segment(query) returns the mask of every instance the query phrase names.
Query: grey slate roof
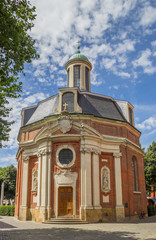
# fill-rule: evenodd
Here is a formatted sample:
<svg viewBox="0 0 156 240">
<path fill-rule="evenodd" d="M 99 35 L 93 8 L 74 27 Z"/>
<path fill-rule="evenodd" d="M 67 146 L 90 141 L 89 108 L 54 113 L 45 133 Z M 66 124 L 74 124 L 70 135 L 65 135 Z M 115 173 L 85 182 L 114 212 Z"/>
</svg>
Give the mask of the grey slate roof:
<svg viewBox="0 0 156 240">
<path fill-rule="evenodd" d="M 115 120 L 126 121 L 122 113 L 119 109 L 116 103 L 113 99 L 101 95 L 97 95 L 92 93 L 83 92 L 78 93 L 78 103 L 79 105 L 82 109 L 82 113 L 87 114 L 91 114 L 98 117 L 107 118 Z M 53 96 L 38 103 L 38 105 L 37 105 L 23 109 L 24 113 L 24 117 L 23 126 L 33 123 L 34 123 L 47 117 L 55 114 L 55 111 L 58 106 L 59 100 L 59 94 Z"/>
<path fill-rule="evenodd" d="M 24 112 L 24 119 L 27 119 L 28 119 L 28 121 L 24 121 L 24 125 L 27 125 L 38 121 L 44 119 L 44 118 L 54 114 L 55 111 L 58 106 L 59 98 L 59 94 L 55 95 L 38 103 L 38 105 L 34 107 L 34 111 L 35 112 L 31 111 L 32 114 L 33 115 L 29 116 L 29 120 L 27 114 L 31 115 L 30 114 L 30 111 L 28 111 L 28 107 L 25 111 L 23 108 Z"/>
<path fill-rule="evenodd" d="M 79 96 L 79 101 L 78 101 L 83 113 L 93 114 L 95 116 L 112 119 L 116 120 L 125 121 L 125 119 L 123 115 L 119 110 L 115 102 L 110 98 L 94 94 L 80 93 Z"/>
</svg>

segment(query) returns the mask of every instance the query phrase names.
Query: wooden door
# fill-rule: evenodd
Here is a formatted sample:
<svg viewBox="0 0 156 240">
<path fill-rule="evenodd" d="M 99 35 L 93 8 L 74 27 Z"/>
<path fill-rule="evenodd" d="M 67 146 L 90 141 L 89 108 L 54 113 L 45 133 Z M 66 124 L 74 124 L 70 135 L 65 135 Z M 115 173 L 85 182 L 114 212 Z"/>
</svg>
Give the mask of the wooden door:
<svg viewBox="0 0 156 240">
<path fill-rule="evenodd" d="M 73 188 L 71 187 L 59 187 L 58 192 L 58 215 L 60 216 L 73 215 Z"/>
</svg>

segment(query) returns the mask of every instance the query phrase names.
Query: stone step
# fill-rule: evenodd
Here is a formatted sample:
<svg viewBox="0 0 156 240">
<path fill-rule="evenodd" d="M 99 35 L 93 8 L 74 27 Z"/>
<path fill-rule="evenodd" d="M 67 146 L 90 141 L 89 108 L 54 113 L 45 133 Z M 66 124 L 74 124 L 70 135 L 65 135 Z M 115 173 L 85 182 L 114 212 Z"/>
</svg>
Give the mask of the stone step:
<svg viewBox="0 0 156 240">
<path fill-rule="evenodd" d="M 50 218 L 52 219 L 45 221 L 47 222 L 42 222 L 45 224 L 88 224 L 88 222 L 87 221 L 83 221 L 77 218 Z"/>
</svg>

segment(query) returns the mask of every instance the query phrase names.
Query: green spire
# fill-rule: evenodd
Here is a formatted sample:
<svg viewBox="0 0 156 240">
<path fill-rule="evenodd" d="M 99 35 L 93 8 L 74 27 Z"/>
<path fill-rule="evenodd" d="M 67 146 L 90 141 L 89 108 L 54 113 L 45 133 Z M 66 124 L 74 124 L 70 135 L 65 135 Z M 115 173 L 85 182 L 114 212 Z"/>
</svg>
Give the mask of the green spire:
<svg viewBox="0 0 156 240">
<path fill-rule="evenodd" d="M 77 53 L 80 54 L 80 41 L 77 42 L 78 46 L 77 49 Z"/>
</svg>

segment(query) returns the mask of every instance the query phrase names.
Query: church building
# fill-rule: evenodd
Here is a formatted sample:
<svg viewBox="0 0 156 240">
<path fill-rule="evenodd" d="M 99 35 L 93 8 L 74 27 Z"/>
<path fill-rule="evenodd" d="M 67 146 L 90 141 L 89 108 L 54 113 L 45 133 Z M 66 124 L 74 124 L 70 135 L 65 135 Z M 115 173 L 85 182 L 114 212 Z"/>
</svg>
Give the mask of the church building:
<svg viewBox="0 0 156 240">
<path fill-rule="evenodd" d="M 22 116 L 21 127 L 18 134 L 19 148 L 17 154 L 17 160 L 18 164 L 17 171 L 16 191 L 15 202 L 15 216 L 20 220 L 34 220 L 38 222 L 45 222 L 54 219 L 78 219 L 84 221 L 91 222 L 122 221 L 127 218 L 137 218 L 141 212 L 147 213 L 147 208 L 145 184 L 144 171 L 143 154 L 140 147 L 139 139 L 141 134 L 135 127 L 133 113 L 133 107 L 128 101 L 116 100 L 110 97 L 91 92 L 90 84 L 92 65 L 86 56 L 80 53 L 78 46 L 78 52 L 71 57 L 65 66 L 67 73 L 67 87 L 59 89 L 59 93 L 44 100 L 33 106 L 22 109 Z"/>
</svg>

